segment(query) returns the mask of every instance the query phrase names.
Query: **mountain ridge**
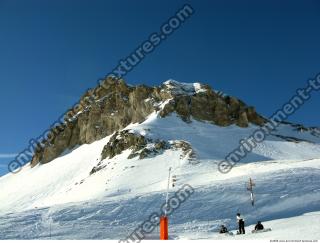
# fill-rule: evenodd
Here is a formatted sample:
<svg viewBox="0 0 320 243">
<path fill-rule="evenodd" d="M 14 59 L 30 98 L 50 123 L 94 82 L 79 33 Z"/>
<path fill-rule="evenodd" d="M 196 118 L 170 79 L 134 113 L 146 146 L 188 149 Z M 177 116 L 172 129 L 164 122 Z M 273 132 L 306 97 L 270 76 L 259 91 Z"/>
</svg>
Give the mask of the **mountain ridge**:
<svg viewBox="0 0 320 243">
<path fill-rule="evenodd" d="M 171 79 L 159 86 L 151 87 L 145 85 L 131 86 L 127 85 L 123 79 L 118 79 L 114 77 L 107 77 L 102 84 L 103 88 L 99 87 L 88 91 L 82 96 L 79 103 L 84 103 L 95 96 L 95 101 L 90 103 L 91 105 L 78 110 L 76 114 L 70 117 L 67 112 L 68 121 L 67 126 L 53 136 L 48 136 L 37 148 L 31 162 L 32 168 L 39 163 L 47 163 L 61 155 L 64 151 L 72 149 L 77 146 L 84 144 L 89 144 L 111 134 L 116 131 L 125 127 L 131 123 L 142 123 L 152 112 L 161 110 L 160 116 L 163 117 L 175 112 L 186 122 L 190 122 L 191 116 L 197 120 L 208 121 L 220 126 L 227 126 L 235 124 L 241 127 L 247 127 L 249 123 L 261 125 L 267 120 L 259 115 L 252 106 L 248 106 L 242 101 L 234 97 L 223 95 L 211 89 L 210 85 L 205 85 L 198 83 L 181 83 Z M 51 129 L 52 135 L 59 128 L 55 127 Z"/>
</svg>

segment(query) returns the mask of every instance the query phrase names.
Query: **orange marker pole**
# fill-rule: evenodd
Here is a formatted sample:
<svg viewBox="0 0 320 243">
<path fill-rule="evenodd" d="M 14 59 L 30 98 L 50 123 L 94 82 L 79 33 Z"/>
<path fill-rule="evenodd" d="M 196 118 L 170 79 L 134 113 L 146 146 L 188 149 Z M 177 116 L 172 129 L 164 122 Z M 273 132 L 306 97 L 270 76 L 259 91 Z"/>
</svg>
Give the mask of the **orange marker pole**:
<svg viewBox="0 0 320 243">
<path fill-rule="evenodd" d="M 172 168 L 170 166 L 169 170 L 168 181 L 167 188 L 166 199 L 165 208 L 165 212 L 164 216 L 161 216 L 160 219 L 160 240 L 168 240 L 168 219 L 167 215 L 168 201 L 169 197 L 170 181 L 171 170 Z"/>
<path fill-rule="evenodd" d="M 160 240 L 168 240 L 168 217 L 166 216 L 161 216 L 160 219 Z"/>
</svg>

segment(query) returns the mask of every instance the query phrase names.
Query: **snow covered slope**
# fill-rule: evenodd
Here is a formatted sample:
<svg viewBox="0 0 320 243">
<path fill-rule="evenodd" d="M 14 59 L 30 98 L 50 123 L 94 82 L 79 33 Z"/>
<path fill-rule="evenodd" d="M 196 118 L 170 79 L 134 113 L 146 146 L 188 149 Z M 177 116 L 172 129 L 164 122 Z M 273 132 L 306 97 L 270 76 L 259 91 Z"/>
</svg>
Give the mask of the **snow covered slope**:
<svg viewBox="0 0 320 243">
<path fill-rule="evenodd" d="M 208 232 L 206 233 L 201 232 L 199 233 L 195 232 L 191 233 L 187 232 L 184 232 L 178 237 L 175 239 L 185 239 L 189 240 L 194 239 L 202 239 L 225 240 L 286 240 L 293 241 L 302 239 L 305 240 L 312 240 L 317 241 L 320 237 L 319 224 L 320 212 L 315 212 L 311 213 L 307 213 L 299 216 L 275 220 L 267 221 L 263 223 L 265 228 L 271 228 L 271 231 L 267 232 L 251 234 L 251 233 L 255 225 L 251 225 L 246 229 L 247 233 L 244 235 L 236 235 L 236 231 L 232 231 L 233 235 L 220 234 Z"/>
<path fill-rule="evenodd" d="M 178 179 L 176 187 L 171 189 L 172 192 L 186 183 L 194 188 L 195 192 L 170 218 L 170 231 L 175 238 L 219 238 L 216 232 L 222 222 L 232 229 L 236 228 L 235 215 L 238 211 L 245 215 L 247 225 L 254 224 L 257 220 L 268 221 L 271 228 L 288 223 L 288 231 L 297 229 L 299 218 L 293 218 L 287 221 L 282 220 L 291 217 L 301 217 L 307 221 L 305 213 L 320 211 L 320 138 L 309 131 L 299 131 L 291 124 L 283 124 L 228 174 L 221 174 L 216 166 L 229 153 L 238 146 L 240 140 L 250 135 L 257 127 L 251 124 L 247 129 L 236 126 L 221 127 L 209 123 L 193 120 L 187 123 L 174 113 L 164 118 L 160 118 L 158 113 L 154 112 L 142 124 L 132 124 L 124 129 L 136 134 L 143 135 L 151 141 L 162 140 L 172 143 L 179 141 L 185 141 L 191 145 L 194 158 L 182 148 L 168 148 L 158 154 L 142 159 L 136 157 L 129 159 L 130 149 L 110 159 L 101 160 L 101 153 L 111 136 L 107 137 L 88 145 L 82 145 L 47 164 L 39 165 L 31 169 L 28 164 L 16 175 L 9 174 L 0 178 L 0 239 L 46 239 L 50 238 L 63 239 L 122 239 L 153 212 L 158 211 L 165 198 L 168 168 L 173 167 L 173 173 Z M 255 182 L 256 205 L 252 208 L 246 187 L 246 183 L 250 176 Z M 257 237 L 281 238 L 285 235 L 277 230 Z M 309 239 L 320 236 L 307 234 L 303 236 Z M 319 220 L 318 214 L 313 214 L 312 222 Z M 92 173 L 92 169 L 98 165 L 100 169 Z M 195 85 L 196 92 L 201 92 L 201 88 Z M 155 237 L 157 231 L 148 237 Z M 184 86 L 189 91 L 192 86 Z M 320 229 L 319 223 L 316 230 Z"/>
</svg>

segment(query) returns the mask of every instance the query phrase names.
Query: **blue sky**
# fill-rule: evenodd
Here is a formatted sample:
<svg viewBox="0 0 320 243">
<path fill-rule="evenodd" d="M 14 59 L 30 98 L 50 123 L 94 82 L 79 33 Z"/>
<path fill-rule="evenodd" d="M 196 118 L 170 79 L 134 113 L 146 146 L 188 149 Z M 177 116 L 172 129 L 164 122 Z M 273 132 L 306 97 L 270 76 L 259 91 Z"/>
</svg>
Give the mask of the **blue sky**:
<svg viewBox="0 0 320 243">
<path fill-rule="evenodd" d="M 29 140 L 39 135 L 55 120 L 78 100 L 85 90 L 96 85 L 96 80 L 108 73 L 116 66 L 119 60 L 127 56 L 152 33 L 158 31 L 160 26 L 184 4 L 188 3 L 195 9 L 195 14 L 179 29 L 148 56 L 131 72 L 125 78 L 130 84 L 142 84 L 157 85 L 170 78 L 185 82 L 199 81 L 210 84 L 214 88 L 240 98 L 266 116 L 270 115 L 293 95 L 296 89 L 305 85 L 306 80 L 315 76 L 320 70 L 319 60 L 320 52 L 320 2 L 308 0 L 302 1 L 239 1 L 235 0 L 207 1 L 149 1 L 51 0 L 0 0 L 0 99 L 1 105 L 0 134 L 0 175 L 6 173 L 6 165 L 14 154 L 24 150 Z M 314 94 L 311 100 L 289 120 L 312 126 L 320 126 L 320 114 L 318 110 L 320 99 L 320 94 Z"/>
</svg>

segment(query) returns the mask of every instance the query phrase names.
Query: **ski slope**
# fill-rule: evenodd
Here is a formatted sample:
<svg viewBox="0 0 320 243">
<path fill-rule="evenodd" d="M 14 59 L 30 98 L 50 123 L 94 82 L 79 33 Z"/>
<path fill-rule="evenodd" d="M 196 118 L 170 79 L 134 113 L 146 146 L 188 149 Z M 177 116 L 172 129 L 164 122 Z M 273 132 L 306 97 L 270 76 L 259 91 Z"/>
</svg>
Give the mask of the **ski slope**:
<svg viewBox="0 0 320 243">
<path fill-rule="evenodd" d="M 244 216 L 248 225 L 254 225 L 258 220 L 267 221 L 266 226 L 273 228 L 273 232 L 233 237 L 237 239 L 243 237 L 250 239 L 280 239 L 288 236 L 288 232 L 297 232 L 289 236 L 305 239 L 319 239 L 319 233 L 310 234 L 310 230 L 301 230 L 301 222 L 311 221 L 313 231 L 320 231 L 319 217 L 320 205 L 320 138 L 307 131 L 300 132 L 287 123 L 282 125 L 250 154 L 227 174 L 221 174 L 216 166 L 225 156 L 238 146 L 240 140 L 251 135 L 257 127 L 252 125 L 247 128 L 240 128 L 236 126 L 221 127 L 208 123 L 194 120 L 190 123 L 185 123 L 175 114 L 161 119 L 157 113 L 152 113 L 146 121 L 140 124 L 131 124 L 126 129 L 154 140 L 159 139 L 167 141 L 188 141 L 195 151 L 197 163 L 191 163 L 180 149 L 167 149 L 158 155 L 140 160 L 136 158 L 131 159 L 127 158 L 131 151 L 127 150 L 114 158 L 101 161 L 101 153 L 111 136 L 87 145 L 83 145 L 44 165 L 39 165 L 31 169 L 28 164 L 16 175 L 9 174 L 0 178 L 0 239 L 123 239 L 153 212 L 158 212 L 165 198 L 165 192 L 169 167 L 173 167 L 173 173 L 178 179 L 176 187 L 171 189 L 171 195 L 184 184 L 190 184 L 196 191 L 170 218 L 170 234 L 173 239 L 221 239 L 222 235 L 216 234 L 220 225 L 225 224 L 231 229 L 236 230 L 235 214 L 240 211 Z M 255 189 L 256 204 L 253 208 L 250 203 L 250 196 L 246 189 L 246 184 L 250 176 L 256 184 Z M 90 170 L 99 163 L 106 166 L 90 176 Z M 298 142 L 288 141 L 276 135 L 298 138 Z M 157 238 L 158 232 L 156 231 L 146 238 Z M 277 230 L 285 226 L 287 231 Z"/>
<path fill-rule="evenodd" d="M 289 241 L 302 240 L 309 240 L 315 241 L 320 239 L 319 222 L 320 212 L 315 212 L 311 213 L 307 213 L 299 216 L 274 220 L 263 222 L 264 228 L 271 228 L 271 231 L 267 232 L 259 233 L 251 233 L 255 225 L 251 225 L 246 228 L 246 235 L 236 235 L 236 230 L 231 232 L 235 235 L 231 235 L 212 233 L 208 232 L 207 234 L 198 234 L 195 232 L 191 234 L 187 232 L 182 234 L 175 239 L 187 240 L 200 239 L 223 240 L 285 240 Z"/>
</svg>

